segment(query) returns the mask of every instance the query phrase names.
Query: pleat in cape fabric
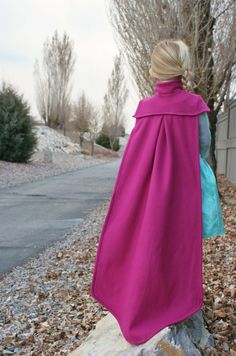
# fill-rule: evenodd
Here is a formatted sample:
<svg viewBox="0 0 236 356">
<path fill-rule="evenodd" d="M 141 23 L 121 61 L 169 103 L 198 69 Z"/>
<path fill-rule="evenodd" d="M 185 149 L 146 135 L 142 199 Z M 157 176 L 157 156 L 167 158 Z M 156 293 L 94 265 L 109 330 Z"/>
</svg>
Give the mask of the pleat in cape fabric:
<svg viewBox="0 0 236 356">
<path fill-rule="evenodd" d="M 90 295 L 105 308 L 113 314 L 119 324 L 120 329 L 127 342 L 136 345 L 144 343 L 166 326 L 182 321 L 202 308 L 204 292 L 202 284 L 202 221 L 198 118 L 199 113 L 211 111 L 201 96 L 184 90 L 181 80 L 177 80 L 156 83 L 154 94 L 139 101 L 135 114 L 136 122 L 128 140 L 117 175 L 108 210 L 100 235 L 92 281 L 90 285 Z"/>
</svg>

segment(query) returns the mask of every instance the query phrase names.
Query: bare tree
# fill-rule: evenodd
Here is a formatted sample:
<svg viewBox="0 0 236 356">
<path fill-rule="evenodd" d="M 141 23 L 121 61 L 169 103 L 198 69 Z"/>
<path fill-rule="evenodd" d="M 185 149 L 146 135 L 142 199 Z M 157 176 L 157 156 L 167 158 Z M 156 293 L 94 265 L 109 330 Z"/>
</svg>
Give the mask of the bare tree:
<svg viewBox="0 0 236 356">
<path fill-rule="evenodd" d="M 34 68 L 35 84 L 36 102 L 39 113 L 44 122 L 47 126 L 52 127 L 53 125 L 53 116 L 52 97 L 51 90 L 52 92 L 51 76 L 49 76 L 47 72 L 40 74 L 40 68 L 38 60 L 36 60 L 35 63 Z"/>
<path fill-rule="evenodd" d="M 114 64 L 110 78 L 108 80 L 107 92 L 104 96 L 104 101 L 102 110 L 104 123 L 102 131 L 108 135 L 110 141 L 110 145 L 113 150 L 114 144 L 118 136 L 122 133 L 120 132 L 124 122 L 124 116 L 123 109 L 124 111 L 124 106 L 128 97 L 128 91 L 126 87 L 123 69 L 122 57 L 121 52 L 114 57 Z"/>
<path fill-rule="evenodd" d="M 84 133 L 89 131 L 88 122 L 88 118 L 90 114 L 90 104 L 86 96 L 84 90 L 81 95 L 78 99 L 77 102 L 74 103 L 73 108 L 73 114 L 72 114 L 74 126 L 77 132 L 78 130 L 79 132 L 80 142 L 80 146 L 82 147 L 84 139 Z"/>
<path fill-rule="evenodd" d="M 66 122 L 69 118 L 70 112 L 70 95 L 72 87 L 70 82 L 74 67 L 75 60 L 73 52 L 73 45 L 66 33 L 60 39 L 56 30 L 50 42 L 48 39 L 43 46 L 43 58 L 42 73 L 40 72 L 40 68 L 38 60 L 36 60 L 34 68 L 34 73 L 36 80 L 36 89 L 37 105 L 39 113 L 45 123 L 51 127 L 64 128 L 64 135 L 66 132 Z"/>
<path fill-rule="evenodd" d="M 98 136 L 101 131 L 102 126 L 102 122 L 99 109 L 90 101 L 83 91 L 76 102 L 74 103 L 73 108 L 73 124 L 75 129 L 79 131 L 80 139 L 80 144 L 82 148 L 84 137 L 85 132 L 88 132 L 91 148 L 90 154 L 93 155 L 94 153 L 94 144 Z"/>
<path fill-rule="evenodd" d="M 97 107 L 91 103 L 90 104 L 90 112 L 88 118 L 88 122 L 89 134 L 90 138 L 91 150 L 90 154 L 93 155 L 94 153 L 94 146 L 95 142 L 101 131 L 102 127 L 102 121 L 100 117 L 100 112 L 98 108 L 99 107 Z"/>
<path fill-rule="evenodd" d="M 215 135 L 217 119 L 217 115 L 227 97 L 226 93 L 231 83 L 235 82 L 236 70 L 236 0 L 227 0 L 223 1 L 217 0 L 147 0 L 127 1 L 109 0 L 107 9 L 109 18 L 114 29 L 118 46 L 125 55 L 132 77 L 134 85 L 139 96 L 144 97 L 153 93 L 153 79 L 149 76 L 150 57 L 155 44 L 162 39 L 182 39 L 189 45 L 192 59 L 193 90 L 203 96 L 211 109 L 209 117 L 211 125 L 212 141 L 210 154 L 212 167 L 216 176 L 217 163 L 215 156 Z M 231 86 L 231 100 L 236 94 L 236 90 Z"/>
</svg>

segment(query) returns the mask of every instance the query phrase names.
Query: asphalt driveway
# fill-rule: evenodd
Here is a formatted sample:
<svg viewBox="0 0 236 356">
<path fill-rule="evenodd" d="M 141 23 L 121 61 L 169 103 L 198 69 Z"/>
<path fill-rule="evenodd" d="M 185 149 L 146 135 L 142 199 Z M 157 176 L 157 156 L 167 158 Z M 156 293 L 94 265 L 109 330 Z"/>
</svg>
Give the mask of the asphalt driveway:
<svg viewBox="0 0 236 356">
<path fill-rule="evenodd" d="M 62 240 L 67 230 L 74 224 L 79 224 L 81 220 L 89 209 L 94 207 L 104 200 L 109 198 L 111 194 L 120 163 L 120 159 L 81 169 L 77 171 L 62 174 L 58 176 L 48 177 L 36 182 L 26 183 L 19 186 L 6 189 L 0 189 L 0 273 L 9 271 L 15 266 L 20 265 L 28 259 L 36 255 L 54 241 Z"/>
</svg>

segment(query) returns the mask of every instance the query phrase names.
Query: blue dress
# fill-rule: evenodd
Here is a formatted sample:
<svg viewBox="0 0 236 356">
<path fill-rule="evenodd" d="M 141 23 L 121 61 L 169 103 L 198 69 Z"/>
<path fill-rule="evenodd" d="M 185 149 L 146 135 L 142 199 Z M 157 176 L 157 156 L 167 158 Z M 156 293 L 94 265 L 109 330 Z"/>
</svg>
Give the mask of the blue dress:
<svg viewBox="0 0 236 356">
<path fill-rule="evenodd" d="M 211 143 L 211 135 L 209 127 L 209 121 L 208 116 L 206 112 L 199 114 L 199 137 L 200 159 L 200 174 L 201 178 L 202 198 L 202 211 L 203 239 L 217 236 L 225 234 L 224 223 L 223 221 L 222 210 L 215 176 L 211 167 L 206 160 L 208 156 Z"/>
</svg>

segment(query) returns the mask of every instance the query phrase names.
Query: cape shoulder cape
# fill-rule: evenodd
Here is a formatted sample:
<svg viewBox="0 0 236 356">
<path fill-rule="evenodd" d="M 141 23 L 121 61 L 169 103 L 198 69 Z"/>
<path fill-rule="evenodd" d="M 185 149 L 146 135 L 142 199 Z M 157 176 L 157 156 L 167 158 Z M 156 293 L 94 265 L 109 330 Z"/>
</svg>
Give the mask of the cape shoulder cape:
<svg viewBox="0 0 236 356">
<path fill-rule="evenodd" d="M 200 95 L 183 91 L 181 91 L 171 97 L 171 104 L 169 96 L 163 96 L 159 97 L 155 95 L 145 98 L 139 101 L 138 105 L 133 117 L 140 118 L 144 116 L 149 116 L 161 114 L 168 114 L 186 116 L 197 116 L 203 112 L 208 112 L 211 110 Z"/>
<path fill-rule="evenodd" d="M 170 97 L 154 95 L 141 100 L 134 115 L 137 120 L 131 133 L 123 155 L 100 237 L 90 290 L 90 295 L 114 315 L 118 322 L 123 335 L 128 342 L 137 345 L 146 341 L 166 326 L 182 321 L 199 310 L 203 304 L 202 265 L 202 219 L 198 128 L 198 116 L 201 112 L 210 111 L 202 96 L 182 91 Z"/>
</svg>

